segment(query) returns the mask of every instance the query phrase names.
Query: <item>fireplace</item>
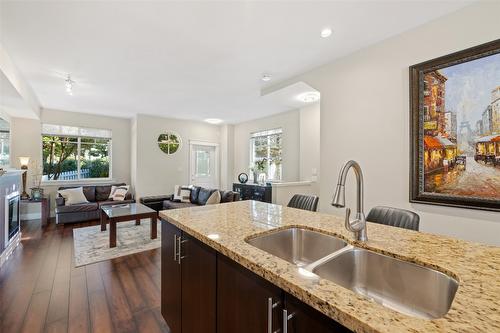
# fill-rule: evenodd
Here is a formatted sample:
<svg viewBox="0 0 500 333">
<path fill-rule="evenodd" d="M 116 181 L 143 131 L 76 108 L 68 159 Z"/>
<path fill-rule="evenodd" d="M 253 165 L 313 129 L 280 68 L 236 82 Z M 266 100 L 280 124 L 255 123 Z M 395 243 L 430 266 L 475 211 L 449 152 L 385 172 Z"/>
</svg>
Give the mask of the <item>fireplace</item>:
<svg viewBox="0 0 500 333">
<path fill-rule="evenodd" d="M 19 204 L 20 196 L 18 191 L 16 191 L 11 193 L 5 197 L 5 245 L 7 246 L 14 238 L 18 234 L 20 230 L 20 217 Z"/>
</svg>

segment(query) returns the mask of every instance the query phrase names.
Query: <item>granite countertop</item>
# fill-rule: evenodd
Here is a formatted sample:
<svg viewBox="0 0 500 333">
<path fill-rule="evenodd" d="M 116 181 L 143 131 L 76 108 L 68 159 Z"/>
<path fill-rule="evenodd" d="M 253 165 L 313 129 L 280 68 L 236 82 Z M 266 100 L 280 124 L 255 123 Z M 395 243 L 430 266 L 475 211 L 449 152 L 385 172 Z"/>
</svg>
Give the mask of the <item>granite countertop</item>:
<svg viewBox="0 0 500 333">
<path fill-rule="evenodd" d="M 343 219 L 332 215 L 306 211 L 253 201 L 241 201 L 233 203 L 164 211 L 160 211 L 160 217 L 262 277 L 338 322 L 356 332 L 500 332 L 500 247 L 489 246 L 436 235 L 368 223 L 368 242 L 362 244 L 355 241 L 351 233 L 345 229 Z M 354 245 L 433 268 L 448 274 L 458 280 L 459 286 L 451 308 L 443 318 L 429 320 L 411 317 L 386 308 L 326 279 L 312 280 L 300 275 L 296 266 L 252 246 L 245 242 L 249 236 L 288 226 L 299 226 L 332 234 Z"/>
</svg>

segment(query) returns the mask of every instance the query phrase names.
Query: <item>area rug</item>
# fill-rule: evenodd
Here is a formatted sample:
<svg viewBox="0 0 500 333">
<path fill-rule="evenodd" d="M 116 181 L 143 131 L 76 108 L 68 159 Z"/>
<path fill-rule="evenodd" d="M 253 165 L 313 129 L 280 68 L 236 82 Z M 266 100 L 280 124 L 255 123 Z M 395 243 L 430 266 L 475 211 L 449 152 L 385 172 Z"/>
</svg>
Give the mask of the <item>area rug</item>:
<svg viewBox="0 0 500 333">
<path fill-rule="evenodd" d="M 150 219 L 144 219 L 139 226 L 135 226 L 135 221 L 117 223 L 117 238 L 116 247 L 112 248 L 109 247 L 109 224 L 106 231 L 100 231 L 100 225 L 74 229 L 73 230 L 75 263 L 76 267 L 137 253 L 161 247 L 161 225 L 159 221 L 157 226 L 158 234 L 157 239 L 152 240 L 150 237 Z"/>
</svg>

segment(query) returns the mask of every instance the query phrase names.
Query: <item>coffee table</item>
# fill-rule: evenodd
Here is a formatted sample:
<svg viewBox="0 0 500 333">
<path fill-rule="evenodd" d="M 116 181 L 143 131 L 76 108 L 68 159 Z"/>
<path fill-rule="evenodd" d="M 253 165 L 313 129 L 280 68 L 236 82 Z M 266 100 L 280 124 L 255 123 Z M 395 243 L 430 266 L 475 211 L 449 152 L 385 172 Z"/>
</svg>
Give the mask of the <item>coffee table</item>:
<svg viewBox="0 0 500 333">
<path fill-rule="evenodd" d="M 110 247 L 116 247 L 116 223 L 121 222 L 135 220 L 137 225 L 140 225 L 140 220 L 144 218 L 151 218 L 151 239 L 157 239 L 157 212 L 154 210 L 146 206 L 139 203 L 129 203 L 127 204 L 105 205 L 101 207 L 101 231 L 106 231 L 106 223 L 109 223 L 110 227 Z"/>
</svg>

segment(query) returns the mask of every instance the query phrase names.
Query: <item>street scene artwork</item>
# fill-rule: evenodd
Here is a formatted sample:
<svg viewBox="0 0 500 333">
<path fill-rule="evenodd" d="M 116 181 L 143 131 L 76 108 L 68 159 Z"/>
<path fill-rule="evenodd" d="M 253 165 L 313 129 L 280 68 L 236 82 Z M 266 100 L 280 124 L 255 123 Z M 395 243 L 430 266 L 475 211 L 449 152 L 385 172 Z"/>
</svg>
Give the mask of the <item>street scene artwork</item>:
<svg viewBox="0 0 500 333">
<path fill-rule="evenodd" d="M 500 207 L 500 53 L 491 52 L 487 55 L 462 62 L 453 60 L 449 66 L 435 66 L 429 70 L 420 71 L 419 80 L 419 135 L 418 139 L 419 187 L 425 195 L 434 195 L 437 200 L 441 197 L 460 199 L 462 203 L 471 200 L 477 203 L 486 202 L 492 207 Z"/>
</svg>

